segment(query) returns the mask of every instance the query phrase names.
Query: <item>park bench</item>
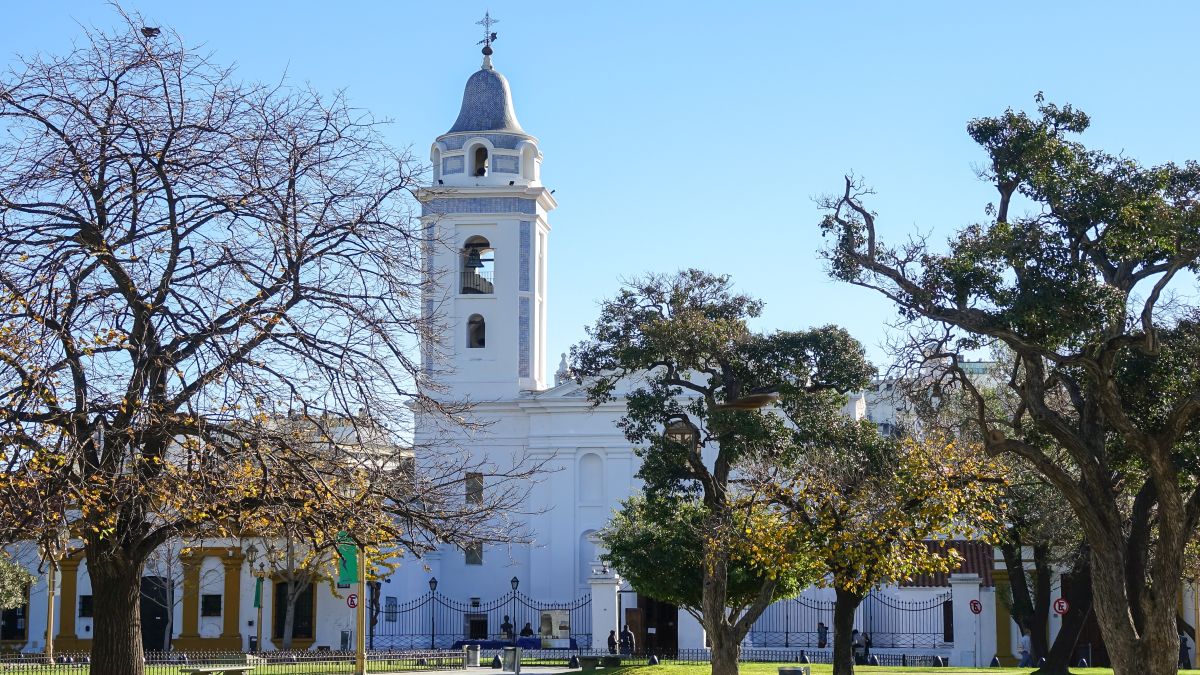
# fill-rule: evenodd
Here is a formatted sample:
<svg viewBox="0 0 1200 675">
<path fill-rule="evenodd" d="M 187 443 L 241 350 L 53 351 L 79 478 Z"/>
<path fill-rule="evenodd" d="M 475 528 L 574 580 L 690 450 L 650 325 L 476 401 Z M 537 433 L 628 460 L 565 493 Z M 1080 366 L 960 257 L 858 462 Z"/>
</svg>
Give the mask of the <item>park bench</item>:
<svg viewBox="0 0 1200 675">
<path fill-rule="evenodd" d="M 812 675 L 809 666 L 789 666 L 787 667 L 779 667 L 778 670 L 779 675 Z"/>
<path fill-rule="evenodd" d="M 249 675 L 253 670 L 255 666 L 242 664 L 230 664 L 228 665 L 198 666 L 188 666 L 181 669 L 181 675 Z"/>
</svg>

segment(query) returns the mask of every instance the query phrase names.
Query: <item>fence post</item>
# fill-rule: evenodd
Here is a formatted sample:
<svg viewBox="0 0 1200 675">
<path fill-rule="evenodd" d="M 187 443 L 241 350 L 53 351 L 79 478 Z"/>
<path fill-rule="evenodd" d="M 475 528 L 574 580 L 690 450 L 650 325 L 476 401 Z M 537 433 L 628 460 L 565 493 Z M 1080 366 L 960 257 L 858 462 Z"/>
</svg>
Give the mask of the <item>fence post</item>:
<svg viewBox="0 0 1200 675">
<path fill-rule="evenodd" d="M 981 579 L 979 575 L 974 573 L 956 573 L 950 575 L 952 599 L 954 642 L 950 665 L 957 666 L 978 667 L 977 645 L 979 637 L 978 632 L 981 616 L 972 612 L 972 601 L 979 607 Z"/>
<path fill-rule="evenodd" d="M 606 566 L 594 567 L 588 581 L 591 590 L 592 634 L 591 650 L 606 650 L 609 631 L 619 630 L 618 603 L 618 595 L 621 578 Z"/>
</svg>

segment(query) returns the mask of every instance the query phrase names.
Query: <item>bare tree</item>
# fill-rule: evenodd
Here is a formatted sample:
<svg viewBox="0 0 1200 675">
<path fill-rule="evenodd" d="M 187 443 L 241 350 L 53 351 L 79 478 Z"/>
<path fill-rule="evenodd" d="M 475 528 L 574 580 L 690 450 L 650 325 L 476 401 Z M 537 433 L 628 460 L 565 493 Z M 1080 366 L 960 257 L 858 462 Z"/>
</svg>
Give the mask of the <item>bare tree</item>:
<svg viewBox="0 0 1200 675">
<path fill-rule="evenodd" d="M 385 145 L 372 118 L 350 107 L 341 94 L 327 96 L 293 86 L 248 84 L 189 47 L 172 30 L 144 31 L 141 17 L 123 15 L 124 25 L 112 32 L 89 31 L 68 55 L 27 57 L 0 79 L 0 437 L 5 461 L 0 483 L 0 541 L 46 540 L 66 525 L 84 548 L 96 595 L 92 671 L 98 675 L 142 674 L 138 584 L 149 554 L 171 538 L 261 532 L 285 521 L 298 538 L 319 541 L 343 529 L 360 545 L 379 543 L 420 552 L 442 541 L 506 541 L 516 535 L 494 515 L 518 507 L 529 466 L 491 466 L 452 452 L 413 463 L 393 451 L 411 432 L 412 411 L 454 423 L 463 421 L 464 407 L 436 397 L 414 355 L 436 336 L 420 305 L 429 282 L 421 267 L 422 235 L 413 218 L 411 194 L 419 172 L 409 156 Z M 468 471 L 489 475 L 487 499 L 467 504 L 462 483 Z"/>
</svg>

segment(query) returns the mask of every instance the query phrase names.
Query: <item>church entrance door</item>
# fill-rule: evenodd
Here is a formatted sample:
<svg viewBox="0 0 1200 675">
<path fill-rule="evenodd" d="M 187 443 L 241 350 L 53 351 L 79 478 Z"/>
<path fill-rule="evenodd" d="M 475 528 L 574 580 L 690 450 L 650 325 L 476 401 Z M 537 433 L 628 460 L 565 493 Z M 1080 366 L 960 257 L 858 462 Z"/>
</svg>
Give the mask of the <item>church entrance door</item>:
<svg viewBox="0 0 1200 675">
<path fill-rule="evenodd" d="M 678 609 L 676 605 L 640 595 L 637 601 L 639 606 L 635 609 L 626 609 L 626 621 L 638 641 L 636 645 L 638 653 L 652 654 L 671 657 L 676 656 L 678 651 Z"/>
</svg>

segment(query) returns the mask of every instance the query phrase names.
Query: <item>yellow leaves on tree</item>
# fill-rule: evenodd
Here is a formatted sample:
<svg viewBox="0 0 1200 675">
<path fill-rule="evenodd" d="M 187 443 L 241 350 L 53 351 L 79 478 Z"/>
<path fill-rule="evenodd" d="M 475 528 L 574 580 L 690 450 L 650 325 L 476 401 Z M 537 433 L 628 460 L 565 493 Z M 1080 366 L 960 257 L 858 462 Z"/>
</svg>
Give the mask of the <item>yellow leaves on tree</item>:
<svg viewBox="0 0 1200 675">
<path fill-rule="evenodd" d="M 877 436 L 873 429 L 857 437 L 863 442 L 840 448 L 830 447 L 808 450 L 790 476 L 764 486 L 773 493 L 777 504 L 772 515 L 780 523 L 773 528 L 747 529 L 748 546 L 758 564 L 765 568 L 775 564 L 774 551 L 785 537 L 802 538 L 824 563 L 826 583 L 861 596 L 882 583 L 900 583 L 921 574 L 955 571 L 962 560 L 953 548 L 928 546 L 927 540 L 956 538 L 989 540 L 1002 514 L 1001 490 L 1003 480 L 996 465 L 985 457 L 981 449 L 940 438 L 896 439 Z"/>
</svg>

